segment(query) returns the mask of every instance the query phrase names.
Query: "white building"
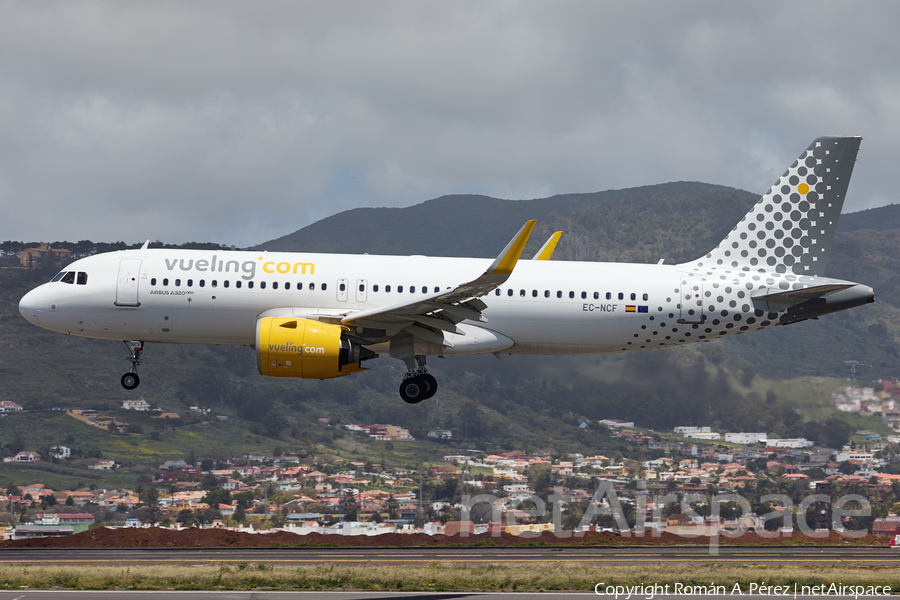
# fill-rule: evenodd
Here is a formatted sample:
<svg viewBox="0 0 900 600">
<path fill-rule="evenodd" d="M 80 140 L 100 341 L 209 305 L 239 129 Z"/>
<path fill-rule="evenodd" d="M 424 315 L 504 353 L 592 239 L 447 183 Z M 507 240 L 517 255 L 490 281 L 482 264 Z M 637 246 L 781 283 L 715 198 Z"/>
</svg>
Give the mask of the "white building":
<svg viewBox="0 0 900 600">
<path fill-rule="evenodd" d="M 633 427 L 635 426 L 634 422 L 620 420 L 618 419 L 605 419 L 597 421 L 600 424 L 609 427 Z"/>
<path fill-rule="evenodd" d="M 767 442 L 767 433 L 757 433 L 743 432 L 741 433 L 725 433 L 725 441 L 740 444 L 752 444 L 762 442 Z"/>
<path fill-rule="evenodd" d="M 784 448 L 800 448 L 813 446 L 813 442 L 803 438 L 790 438 L 786 439 L 767 439 L 767 447 Z"/>
<path fill-rule="evenodd" d="M 20 412 L 24 409 L 19 405 L 10 401 L 0 401 L 0 413 L 16 412 Z"/>
<path fill-rule="evenodd" d="M 705 431 L 707 432 L 697 432 L 687 433 L 683 434 L 683 437 L 692 439 L 713 440 L 718 440 L 721 438 L 721 434 L 714 432 Z"/>
<path fill-rule="evenodd" d="M 674 428 L 675 433 L 683 434 L 704 433 L 710 433 L 711 431 L 710 427 L 683 426 L 679 426 Z"/>
<path fill-rule="evenodd" d="M 122 408 L 128 410 L 145 411 L 149 411 L 151 407 L 142 397 L 138 400 L 126 400 L 122 401 Z"/>
<path fill-rule="evenodd" d="M 49 448 L 49 454 L 53 457 L 59 459 L 67 459 L 71 457 L 71 451 L 68 447 L 55 445 Z"/>
<path fill-rule="evenodd" d="M 837 454 L 835 458 L 836 462 L 844 462 L 848 460 L 855 460 L 862 461 L 866 463 L 871 463 L 874 459 L 874 454 L 867 452 L 852 451 L 850 452 L 842 452 Z"/>
</svg>

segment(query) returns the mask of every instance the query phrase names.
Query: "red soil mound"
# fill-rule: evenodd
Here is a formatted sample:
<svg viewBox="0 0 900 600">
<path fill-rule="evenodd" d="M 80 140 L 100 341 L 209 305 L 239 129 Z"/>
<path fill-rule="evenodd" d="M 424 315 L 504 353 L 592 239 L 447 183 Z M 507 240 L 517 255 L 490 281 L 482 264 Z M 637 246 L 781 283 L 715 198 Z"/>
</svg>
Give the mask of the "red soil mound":
<svg viewBox="0 0 900 600">
<path fill-rule="evenodd" d="M 658 544 L 669 545 L 684 544 L 707 545 L 711 542 L 707 536 L 684 537 L 665 532 L 657 537 L 648 532 L 643 537 L 625 536 L 610 532 L 587 532 L 580 536 L 559 537 L 548 532 L 533 536 L 514 536 L 504 533 L 498 536 L 490 534 L 463 536 L 431 536 L 423 534 L 386 534 L 375 536 L 348 536 L 316 534 L 301 535 L 281 531 L 257 534 L 218 529 L 189 529 L 178 531 L 159 528 L 127 528 L 117 529 L 99 528 L 69 536 L 0 542 L 0 547 L 260 547 L 295 545 L 369 547 L 373 546 L 392 547 L 414 547 L 476 544 L 481 543 L 502 546 L 512 546 L 532 544 L 551 545 L 568 545 L 597 544 L 601 545 L 632 544 Z M 887 544 L 888 537 L 869 535 L 859 538 L 845 537 L 836 532 L 816 537 L 795 533 L 790 537 L 767 538 L 749 532 L 735 538 L 719 536 L 718 544 L 748 545 L 757 544 L 802 543 L 825 545 L 841 545 L 848 542 L 880 545 Z"/>
</svg>

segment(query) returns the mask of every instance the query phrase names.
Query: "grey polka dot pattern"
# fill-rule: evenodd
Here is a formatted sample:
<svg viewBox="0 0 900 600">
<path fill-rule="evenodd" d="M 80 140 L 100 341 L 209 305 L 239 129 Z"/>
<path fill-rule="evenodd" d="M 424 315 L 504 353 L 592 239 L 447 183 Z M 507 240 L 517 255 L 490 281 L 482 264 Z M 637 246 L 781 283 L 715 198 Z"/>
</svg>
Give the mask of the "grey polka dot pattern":
<svg viewBox="0 0 900 600">
<path fill-rule="evenodd" d="M 781 323 L 787 306 L 767 301 L 767 296 L 790 290 L 799 290 L 822 284 L 825 267 L 861 139 L 857 137 L 822 137 L 813 142 L 714 250 L 696 261 L 676 265 L 679 276 L 673 292 L 678 301 L 667 310 L 652 337 L 645 337 L 646 331 L 638 331 L 622 351 L 703 341 L 771 327 Z"/>
<path fill-rule="evenodd" d="M 792 273 L 800 275 L 823 275 L 837 224 L 860 143 L 861 137 L 820 137 L 812 143 L 719 245 L 702 259 L 680 266 L 698 272 L 710 269 L 768 273 Z"/>
</svg>

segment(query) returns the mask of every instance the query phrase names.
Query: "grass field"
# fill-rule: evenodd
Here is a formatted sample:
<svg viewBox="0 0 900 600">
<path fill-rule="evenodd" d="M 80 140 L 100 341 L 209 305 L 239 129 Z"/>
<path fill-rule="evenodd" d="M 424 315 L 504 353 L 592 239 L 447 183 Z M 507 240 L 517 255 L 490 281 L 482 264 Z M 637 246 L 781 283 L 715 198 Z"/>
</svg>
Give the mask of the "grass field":
<svg viewBox="0 0 900 600">
<path fill-rule="evenodd" d="M 677 589 L 723 586 L 728 593 L 759 591 L 759 585 L 796 587 L 800 593 L 804 586 L 888 586 L 892 592 L 900 587 L 900 570 L 889 567 L 849 567 L 837 566 L 820 568 L 755 566 L 724 567 L 713 563 L 697 567 L 670 566 L 602 567 L 579 563 L 499 563 L 473 567 L 465 564 L 435 562 L 425 566 L 340 566 L 334 565 L 294 568 L 245 563 L 235 565 L 211 562 L 189 566 L 94 567 L 83 569 L 69 567 L 0 565 L 0 589 L 48 589 L 221 590 L 338 590 L 405 591 L 593 591 L 595 586 L 626 586 L 669 585 L 669 594 Z"/>
</svg>

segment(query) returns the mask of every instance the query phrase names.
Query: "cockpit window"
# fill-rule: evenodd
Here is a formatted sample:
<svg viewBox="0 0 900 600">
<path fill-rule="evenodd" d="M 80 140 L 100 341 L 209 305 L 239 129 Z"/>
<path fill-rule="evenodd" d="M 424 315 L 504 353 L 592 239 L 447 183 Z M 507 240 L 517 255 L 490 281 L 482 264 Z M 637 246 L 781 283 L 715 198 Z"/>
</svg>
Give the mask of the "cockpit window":
<svg viewBox="0 0 900 600">
<path fill-rule="evenodd" d="M 64 276 L 62 277 L 60 281 L 64 283 L 70 284 L 74 284 L 75 280 L 76 272 L 66 272 Z"/>
<path fill-rule="evenodd" d="M 56 282 L 62 279 L 67 273 L 68 272 L 61 272 L 55 276 L 51 281 L 52 282 Z"/>
<path fill-rule="evenodd" d="M 87 273 L 83 272 L 78 272 L 77 275 L 77 284 L 80 285 L 86 285 L 87 283 L 88 277 Z"/>
</svg>

